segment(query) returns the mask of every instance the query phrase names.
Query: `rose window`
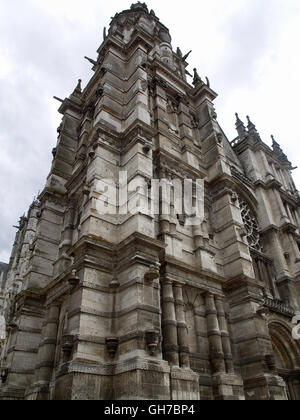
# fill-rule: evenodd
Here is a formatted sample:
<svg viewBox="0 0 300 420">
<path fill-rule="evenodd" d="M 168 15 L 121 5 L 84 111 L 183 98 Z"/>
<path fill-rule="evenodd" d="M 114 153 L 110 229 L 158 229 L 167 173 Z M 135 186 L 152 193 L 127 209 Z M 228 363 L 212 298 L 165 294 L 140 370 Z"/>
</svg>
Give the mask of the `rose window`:
<svg viewBox="0 0 300 420">
<path fill-rule="evenodd" d="M 240 200 L 240 205 L 241 213 L 246 233 L 246 235 L 247 241 L 250 247 L 255 249 L 262 252 L 262 248 L 260 243 L 260 239 L 258 222 L 256 218 L 253 214 L 251 210 L 246 202 Z"/>
</svg>

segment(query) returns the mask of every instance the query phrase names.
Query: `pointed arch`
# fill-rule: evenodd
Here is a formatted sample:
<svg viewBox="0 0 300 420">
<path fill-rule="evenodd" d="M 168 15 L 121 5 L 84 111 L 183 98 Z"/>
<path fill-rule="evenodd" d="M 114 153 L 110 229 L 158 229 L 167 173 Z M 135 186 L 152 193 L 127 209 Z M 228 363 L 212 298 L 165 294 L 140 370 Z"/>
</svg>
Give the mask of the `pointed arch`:
<svg viewBox="0 0 300 420">
<path fill-rule="evenodd" d="M 293 340 L 292 335 L 292 329 L 288 324 L 283 321 L 279 320 L 271 320 L 268 324 L 270 334 L 278 366 L 276 366 L 280 369 L 292 370 L 300 367 L 300 349 L 298 344 Z"/>
</svg>

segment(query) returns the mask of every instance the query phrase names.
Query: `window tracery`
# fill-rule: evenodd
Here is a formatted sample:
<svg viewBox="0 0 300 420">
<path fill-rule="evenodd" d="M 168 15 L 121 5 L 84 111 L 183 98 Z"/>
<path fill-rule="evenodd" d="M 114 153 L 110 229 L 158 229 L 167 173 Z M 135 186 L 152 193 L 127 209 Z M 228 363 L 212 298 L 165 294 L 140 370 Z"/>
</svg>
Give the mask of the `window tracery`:
<svg viewBox="0 0 300 420">
<path fill-rule="evenodd" d="M 243 200 L 239 199 L 240 208 L 243 221 L 246 233 L 246 238 L 248 243 L 250 247 L 262 252 L 262 247 L 260 241 L 259 227 L 258 222 L 256 218 L 250 208 L 247 202 Z"/>
</svg>

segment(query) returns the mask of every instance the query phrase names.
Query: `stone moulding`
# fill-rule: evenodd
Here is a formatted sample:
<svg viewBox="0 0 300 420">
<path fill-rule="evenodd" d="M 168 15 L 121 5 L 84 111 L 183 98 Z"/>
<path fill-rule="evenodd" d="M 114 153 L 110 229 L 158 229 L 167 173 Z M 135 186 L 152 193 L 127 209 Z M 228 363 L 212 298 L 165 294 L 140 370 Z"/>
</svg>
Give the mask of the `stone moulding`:
<svg viewBox="0 0 300 420">
<path fill-rule="evenodd" d="M 147 359 L 138 358 L 136 359 L 131 359 L 121 363 L 101 364 L 86 363 L 74 361 L 69 364 L 68 371 L 70 373 L 81 373 L 99 375 L 108 376 L 112 376 L 129 372 L 138 370 L 147 371 L 152 371 L 162 373 L 170 373 L 170 368 L 168 362 L 164 361 L 147 360 Z"/>
<path fill-rule="evenodd" d="M 295 312 L 293 308 L 284 302 L 277 299 L 270 299 L 266 297 L 264 299 L 264 306 L 271 310 L 272 311 L 287 316 L 291 318 L 295 315 Z"/>
</svg>

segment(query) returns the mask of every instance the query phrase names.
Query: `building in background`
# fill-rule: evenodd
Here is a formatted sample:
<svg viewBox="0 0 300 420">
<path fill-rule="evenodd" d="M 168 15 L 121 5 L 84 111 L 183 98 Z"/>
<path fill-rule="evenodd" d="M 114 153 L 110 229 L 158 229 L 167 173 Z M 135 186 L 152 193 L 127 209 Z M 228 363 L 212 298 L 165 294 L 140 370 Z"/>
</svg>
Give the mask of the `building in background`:
<svg viewBox="0 0 300 420">
<path fill-rule="evenodd" d="M 266 145 L 249 116 L 247 125 L 236 115 L 237 138 L 230 142 L 219 125 L 213 103 L 217 96 L 207 79 L 203 81 L 195 68 L 193 86 L 187 82 L 188 55 L 172 48 L 169 30 L 145 4 L 137 3 L 113 18 L 95 60 L 89 58 L 94 74 L 83 91 L 80 81 L 72 94 L 61 102 L 59 111 L 62 115 L 52 166 L 44 190 L 21 219 L 13 248 L 2 304 L 7 333 L 2 354 L 0 399 L 81 399 L 246 400 L 300 399 L 300 341 L 293 338 L 294 318 L 300 308 L 300 200 L 291 174 L 293 167 L 274 138 L 272 149 Z M 176 194 L 171 187 L 169 212 L 164 213 L 167 196 L 161 188 L 158 213 L 121 211 L 144 203 L 144 208 L 154 203 L 150 191 L 155 179 L 204 182 L 204 216 L 196 224 L 194 215 L 184 208 L 180 214 L 176 212 Z M 120 174 L 126 173 L 131 187 L 126 199 L 107 203 L 107 193 L 114 184 L 121 193 Z M 197 202 L 194 186 L 192 203 Z"/>
</svg>

